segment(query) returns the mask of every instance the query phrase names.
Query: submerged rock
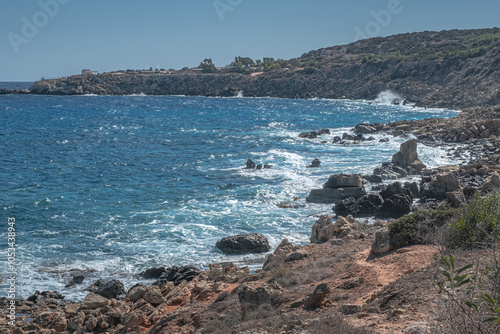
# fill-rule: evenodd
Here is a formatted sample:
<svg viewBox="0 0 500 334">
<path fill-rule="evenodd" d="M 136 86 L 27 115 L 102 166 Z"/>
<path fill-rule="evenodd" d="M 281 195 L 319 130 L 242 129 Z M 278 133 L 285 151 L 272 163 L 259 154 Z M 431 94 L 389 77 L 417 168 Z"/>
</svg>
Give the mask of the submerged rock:
<svg viewBox="0 0 500 334">
<path fill-rule="evenodd" d="M 261 253 L 269 251 L 270 249 L 269 243 L 267 239 L 263 234 L 257 233 L 249 233 L 251 234 L 239 235 L 231 236 L 223 238 L 216 243 L 216 247 L 225 253 L 230 254 L 257 253 Z"/>
</svg>

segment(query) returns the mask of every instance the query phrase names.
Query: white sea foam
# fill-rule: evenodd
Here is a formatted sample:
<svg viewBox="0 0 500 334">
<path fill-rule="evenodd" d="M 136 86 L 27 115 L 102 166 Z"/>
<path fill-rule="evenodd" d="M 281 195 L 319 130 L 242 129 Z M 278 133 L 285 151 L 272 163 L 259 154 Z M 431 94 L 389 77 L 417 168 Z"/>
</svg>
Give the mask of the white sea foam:
<svg viewBox="0 0 500 334">
<path fill-rule="evenodd" d="M 385 90 L 387 91 L 380 92 L 375 100 L 375 103 L 383 105 L 396 105 L 394 104 L 400 105 L 404 102 L 404 98 L 401 95 L 390 90 Z"/>
</svg>

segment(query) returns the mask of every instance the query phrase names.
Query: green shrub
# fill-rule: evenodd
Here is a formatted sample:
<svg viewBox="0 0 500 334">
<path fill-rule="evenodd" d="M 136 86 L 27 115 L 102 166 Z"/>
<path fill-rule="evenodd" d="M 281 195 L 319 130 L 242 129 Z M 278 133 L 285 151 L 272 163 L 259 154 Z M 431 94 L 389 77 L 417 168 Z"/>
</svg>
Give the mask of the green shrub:
<svg viewBox="0 0 500 334">
<path fill-rule="evenodd" d="M 435 209 L 423 209 L 402 217 L 392 223 L 388 226 L 393 244 L 394 247 L 399 248 L 415 244 L 428 243 L 440 228 L 446 224 L 455 214 L 457 210 L 446 205 L 442 205 Z"/>
<path fill-rule="evenodd" d="M 472 202 L 462 209 L 458 219 L 454 222 L 450 224 L 447 239 L 448 247 L 453 248 L 465 249 L 482 248 L 489 247 L 494 242 L 499 241 L 500 213 L 500 191 L 496 191 L 484 197 L 477 196 Z"/>
</svg>

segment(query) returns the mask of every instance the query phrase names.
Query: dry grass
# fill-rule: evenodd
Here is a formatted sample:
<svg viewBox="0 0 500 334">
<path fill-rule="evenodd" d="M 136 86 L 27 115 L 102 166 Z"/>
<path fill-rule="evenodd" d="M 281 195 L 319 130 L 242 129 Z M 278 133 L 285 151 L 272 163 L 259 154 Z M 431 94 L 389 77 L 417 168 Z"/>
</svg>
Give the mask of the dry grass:
<svg viewBox="0 0 500 334">
<path fill-rule="evenodd" d="M 332 314 L 327 316 L 320 319 L 314 321 L 309 325 L 307 329 L 307 333 L 322 334 L 376 334 L 371 329 L 355 327 L 347 323 L 340 314 Z"/>
</svg>

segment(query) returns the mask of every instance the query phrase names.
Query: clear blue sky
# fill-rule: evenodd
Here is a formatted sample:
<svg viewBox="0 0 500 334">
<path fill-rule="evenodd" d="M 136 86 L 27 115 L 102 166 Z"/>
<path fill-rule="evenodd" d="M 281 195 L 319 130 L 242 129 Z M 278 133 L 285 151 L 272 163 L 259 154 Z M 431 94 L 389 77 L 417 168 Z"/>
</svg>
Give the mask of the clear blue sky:
<svg viewBox="0 0 500 334">
<path fill-rule="evenodd" d="M 84 0 L 1 0 L 0 5 L 0 81 L 33 81 L 41 78 L 77 74 L 85 67 L 102 72 L 120 69 L 161 68 L 177 68 L 197 66 L 204 58 L 212 58 L 217 66 L 227 65 L 236 56 L 248 56 L 254 58 L 271 57 L 289 59 L 314 49 L 353 42 L 356 27 L 365 32 L 369 28 L 367 36 L 385 36 L 399 33 L 430 30 L 482 28 L 500 26 L 500 0 L 473 1 L 469 0 L 378 0 L 352 1 L 318 0 Z M 380 13 L 389 9 L 396 13 L 389 18 L 382 15 L 378 24 L 371 12 Z M 41 3 L 52 4 L 43 11 Z M 53 5 L 55 1 L 60 5 L 58 9 Z M 214 3 L 219 6 L 219 13 L 215 8 Z"/>
</svg>

